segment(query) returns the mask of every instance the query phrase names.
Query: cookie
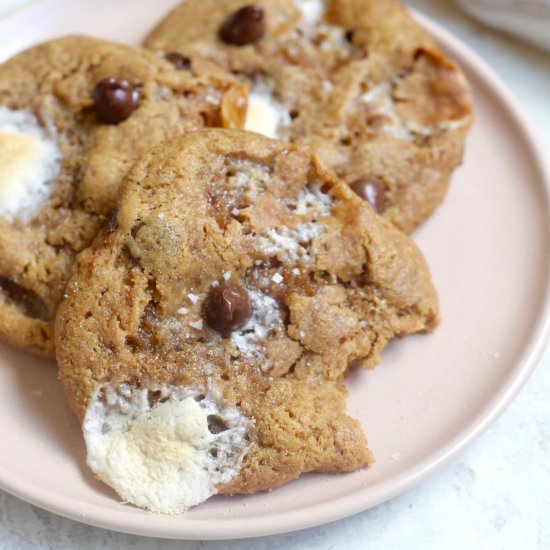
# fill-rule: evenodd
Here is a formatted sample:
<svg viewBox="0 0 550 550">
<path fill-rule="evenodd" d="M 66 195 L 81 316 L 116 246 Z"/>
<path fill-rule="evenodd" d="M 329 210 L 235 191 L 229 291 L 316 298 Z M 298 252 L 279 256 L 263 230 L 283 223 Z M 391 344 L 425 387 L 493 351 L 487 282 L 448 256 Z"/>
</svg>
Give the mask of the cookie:
<svg viewBox="0 0 550 550">
<path fill-rule="evenodd" d="M 16 346 L 48 358 L 54 358 L 53 321 L 74 256 L 93 240 L 115 204 L 119 185 L 131 165 L 153 145 L 189 130 L 210 126 L 242 126 L 242 86 L 210 62 L 176 56 L 168 59 L 146 50 L 88 38 L 74 36 L 39 45 L 14 57 L 0 66 L 0 338 Z M 189 66 L 181 67 L 182 58 Z"/>
<path fill-rule="evenodd" d="M 426 263 L 413 241 L 377 214 L 306 149 L 245 131 L 212 129 L 188 134 L 150 152 L 133 167 L 122 189 L 116 218 L 76 261 L 57 316 L 56 337 L 60 376 L 71 406 L 83 424 L 90 467 L 126 500 L 159 512 L 179 512 L 215 493 L 247 493 L 270 489 L 309 471 L 337 472 L 350 471 L 369 464 L 371 457 L 358 423 L 345 414 L 345 388 L 340 384 L 351 364 L 375 365 L 382 350 L 393 336 L 434 329 L 438 321 L 438 302 Z"/>
<path fill-rule="evenodd" d="M 471 102 L 469 86 L 459 67 L 442 53 L 434 41 L 396 0 L 260 0 L 249 5 L 243 0 L 187 0 L 172 11 L 147 37 L 144 45 L 155 50 L 201 53 L 250 83 L 250 93 L 246 128 L 293 143 L 308 144 L 345 181 L 385 217 L 405 232 L 410 232 L 426 219 L 444 198 L 451 174 L 462 158 L 464 140 L 471 121 Z"/>
</svg>

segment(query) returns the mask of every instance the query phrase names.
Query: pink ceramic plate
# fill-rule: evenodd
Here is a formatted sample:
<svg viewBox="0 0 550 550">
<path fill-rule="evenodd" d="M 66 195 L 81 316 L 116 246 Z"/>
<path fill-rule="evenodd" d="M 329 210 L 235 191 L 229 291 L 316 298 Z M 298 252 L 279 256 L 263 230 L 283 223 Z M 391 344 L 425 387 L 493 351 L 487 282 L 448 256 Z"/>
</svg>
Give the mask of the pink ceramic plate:
<svg viewBox="0 0 550 550">
<path fill-rule="evenodd" d="M 469 137 L 464 166 L 457 172 L 445 203 L 415 236 L 427 256 L 441 299 L 443 324 L 435 334 L 412 337 L 396 342 L 384 353 L 382 365 L 370 372 L 355 372 L 350 380 L 349 412 L 362 420 L 377 461 L 371 469 L 340 476 L 308 475 L 270 493 L 246 497 L 217 497 L 179 517 L 154 515 L 121 503 L 108 488 L 95 481 L 85 466 L 83 445 L 78 424 L 65 404 L 54 366 L 8 348 L 0 347 L 0 487 L 40 507 L 83 522 L 120 531 L 160 537 L 210 539 L 246 537 L 285 532 L 331 521 L 369 508 L 414 486 L 474 440 L 506 407 L 534 368 L 548 334 L 550 245 L 548 172 L 531 134 L 513 98 L 493 72 L 466 47 L 434 23 L 420 18 L 454 58 L 460 60 L 474 88 L 476 120 Z M 97 0 L 90 2 L 67 0 L 46 0 L 0 23 L 0 58 L 5 58 L 38 41 L 69 33 L 83 33 L 135 43 L 178 0 Z"/>
</svg>

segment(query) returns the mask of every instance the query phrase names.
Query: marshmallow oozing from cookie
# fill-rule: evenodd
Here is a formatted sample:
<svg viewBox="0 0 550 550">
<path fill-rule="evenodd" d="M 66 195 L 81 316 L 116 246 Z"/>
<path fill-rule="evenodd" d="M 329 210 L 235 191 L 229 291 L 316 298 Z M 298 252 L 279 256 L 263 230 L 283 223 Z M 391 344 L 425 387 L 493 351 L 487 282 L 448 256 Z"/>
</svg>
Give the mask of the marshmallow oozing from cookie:
<svg viewBox="0 0 550 550">
<path fill-rule="evenodd" d="M 41 126 L 35 116 L 29 110 L 13 110 L 0 105 L 0 216 L 11 221 L 15 219 L 25 222 L 36 212 L 49 197 L 52 190 L 52 184 L 59 174 L 62 157 L 56 138 L 54 129 L 46 129 Z"/>
<path fill-rule="evenodd" d="M 279 102 L 270 88 L 262 79 L 258 78 L 252 85 L 248 97 L 248 106 L 246 114 L 245 127 L 246 130 L 256 132 L 271 138 L 279 138 L 281 128 L 290 123 L 290 117 L 286 108 Z"/>
<path fill-rule="evenodd" d="M 97 391 L 87 410 L 83 425 L 83 431 L 87 449 L 87 463 L 97 476 L 114 488 L 123 499 L 155 512 L 181 513 L 189 507 L 200 503 L 216 493 L 216 486 L 221 483 L 227 483 L 237 475 L 243 456 L 249 446 L 245 436 L 252 423 L 235 408 L 219 404 L 212 393 L 202 394 L 200 390 L 193 391 L 188 388 L 164 386 L 154 390 L 132 388 L 127 384 L 105 386 Z"/>
</svg>

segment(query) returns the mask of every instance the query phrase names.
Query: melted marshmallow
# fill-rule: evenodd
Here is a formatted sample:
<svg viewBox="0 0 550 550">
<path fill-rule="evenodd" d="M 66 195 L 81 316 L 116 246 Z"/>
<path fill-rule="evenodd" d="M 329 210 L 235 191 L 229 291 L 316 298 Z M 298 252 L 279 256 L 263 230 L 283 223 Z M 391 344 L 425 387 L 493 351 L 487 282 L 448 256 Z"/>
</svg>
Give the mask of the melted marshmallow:
<svg viewBox="0 0 550 550">
<path fill-rule="evenodd" d="M 29 111 L 23 110 L 15 111 L 2 106 L 0 110 L 0 216 L 11 221 L 15 219 L 27 221 L 51 195 L 53 181 L 59 176 L 62 155 L 55 138 L 40 125 L 35 116 Z"/>
<path fill-rule="evenodd" d="M 301 12 L 304 23 L 307 26 L 313 26 L 319 23 L 323 15 L 325 8 L 323 0 L 295 0 L 295 4 Z"/>
<path fill-rule="evenodd" d="M 216 485 L 230 481 L 238 473 L 242 459 L 248 447 L 245 437 L 251 422 L 234 407 L 222 405 L 211 393 L 199 398 L 199 391 L 194 392 L 187 388 L 163 387 L 155 392 L 162 398 L 155 404 L 150 404 L 147 389 L 134 389 L 127 385 L 105 387 L 101 398 L 98 390 L 88 408 L 82 425 L 87 448 L 87 463 L 99 478 L 114 488 L 125 501 L 161 513 L 181 513 L 189 507 L 202 502 L 217 492 Z M 212 434 L 208 428 L 210 414 L 220 419 L 227 429 Z"/>
<path fill-rule="evenodd" d="M 294 210 L 295 214 L 311 216 L 316 220 L 297 224 L 294 228 L 283 226 L 268 229 L 263 235 L 258 236 L 258 242 L 263 253 L 268 256 L 273 255 L 283 262 L 292 261 L 309 261 L 310 259 L 307 249 L 312 240 L 325 232 L 326 228 L 320 219 L 330 215 L 332 208 L 332 199 L 329 194 L 322 193 L 319 186 L 309 186 L 301 189 L 299 195 L 296 199 L 288 199 L 284 201 L 287 206 Z"/>
<path fill-rule="evenodd" d="M 263 358 L 263 343 L 270 333 L 274 331 L 285 332 L 285 326 L 281 314 L 280 307 L 276 300 L 269 296 L 257 290 L 249 290 L 249 295 L 253 305 L 253 315 L 246 325 L 239 330 L 232 333 L 231 338 L 232 342 L 239 351 L 246 356 L 259 358 Z"/>
<path fill-rule="evenodd" d="M 275 98 L 271 89 L 261 80 L 257 80 L 252 87 L 249 94 L 247 114 L 245 124 L 245 129 L 251 131 L 262 134 L 271 138 L 277 138 L 281 127 L 290 123 L 290 117 L 287 111 L 281 103 Z"/>
</svg>

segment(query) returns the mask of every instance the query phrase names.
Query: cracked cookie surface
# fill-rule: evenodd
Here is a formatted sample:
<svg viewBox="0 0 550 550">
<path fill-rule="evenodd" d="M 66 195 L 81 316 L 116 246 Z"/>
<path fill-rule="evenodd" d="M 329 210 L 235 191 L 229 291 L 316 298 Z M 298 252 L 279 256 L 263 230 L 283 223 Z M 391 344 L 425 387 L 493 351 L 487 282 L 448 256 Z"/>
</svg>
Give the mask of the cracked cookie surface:
<svg viewBox="0 0 550 550">
<path fill-rule="evenodd" d="M 243 90 L 230 76 L 213 64 L 195 59 L 183 70 L 161 56 L 142 49 L 74 35 L 31 48 L 0 65 L 0 278 L 0 338 L 16 346 L 48 358 L 54 358 L 53 321 L 74 256 L 92 241 L 113 208 L 120 183 L 133 163 L 154 145 L 190 130 L 210 125 L 237 126 L 242 124 L 238 106 Z"/>
<path fill-rule="evenodd" d="M 261 0 L 248 4 L 242 0 L 187 0 L 172 11 L 147 37 L 145 46 L 162 51 L 199 52 L 250 83 L 247 129 L 291 142 L 309 144 L 330 167 L 391 222 L 406 232 L 410 232 L 428 217 L 443 199 L 452 173 L 461 160 L 465 136 L 471 121 L 471 103 L 469 87 L 459 67 L 443 54 L 434 41 L 396 0 Z"/>
<path fill-rule="evenodd" d="M 205 462 L 212 473 L 207 490 L 195 494 L 246 493 L 273 488 L 309 471 L 346 472 L 368 465 L 371 459 L 359 423 L 345 414 L 345 388 L 341 382 L 351 364 L 375 365 L 380 352 L 394 336 L 433 329 L 439 320 L 437 299 L 426 263 L 412 240 L 378 215 L 305 148 L 236 130 L 206 130 L 190 133 L 150 152 L 132 168 L 122 189 L 116 218 L 76 261 L 56 321 L 56 338 L 60 375 L 71 406 L 84 425 L 88 447 L 88 461 L 98 476 L 114 486 L 125 499 L 158 511 L 177 512 L 198 501 L 192 499 L 158 508 L 159 476 L 150 472 L 166 471 L 162 445 L 144 450 L 134 428 L 116 419 L 125 411 L 144 431 L 166 407 L 177 408 L 182 400 L 194 399 L 184 406 L 197 411 L 199 421 L 192 449 L 204 458 L 211 443 L 209 433 L 235 435 L 231 456 L 214 446 L 214 458 L 226 457 L 222 466 Z M 112 430 L 106 430 L 108 441 L 96 444 L 105 424 L 96 422 L 98 406 L 104 419 L 113 415 L 125 441 L 153 481 L 148 502 L 131 497 L 144 491 L 127 485 L 127 476 L 112 465 L 106 468 L 103 449 L 111 448 Z M 185 416 L 180 418 L 183 425 L 166 435 L 171 447 L 189 446 Z M 95 426 L 92 436 L 86 426 Z"/>
</svg>

